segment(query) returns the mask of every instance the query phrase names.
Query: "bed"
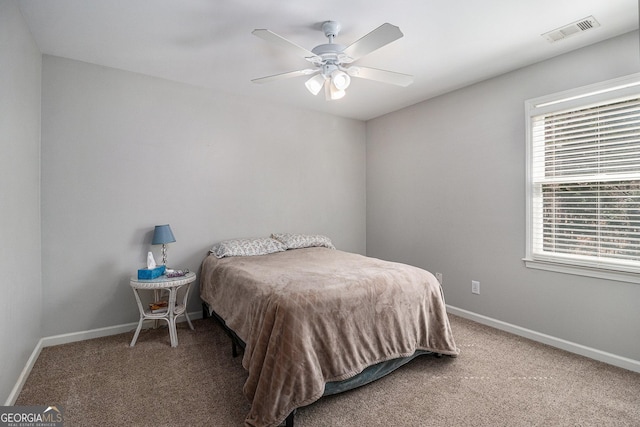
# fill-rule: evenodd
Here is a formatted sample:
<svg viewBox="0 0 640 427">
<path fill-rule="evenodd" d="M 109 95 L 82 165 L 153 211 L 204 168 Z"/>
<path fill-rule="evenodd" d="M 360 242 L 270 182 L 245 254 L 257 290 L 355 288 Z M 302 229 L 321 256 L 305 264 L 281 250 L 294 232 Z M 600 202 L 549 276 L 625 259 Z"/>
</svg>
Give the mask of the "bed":
<svg viewBox="0 0 640 427">
<path fill-rule="evenodd" d="M 286 419 L 288 425 L 293 425 L 293 410 L 313 403 L 324 395 L 337 393 L 365 384 L 390 372 L 418 355 L 425 353 L 454 356 L 459 352 L 452 336 L 440 285 L 431 273 L 405 264 L 390 262 L 338 250 L 324 236 L 272 235 L 281 239 L 261 239 L 269 248 L 259 245 L 259 250 L 252 249 L 257 239 L 241 239 L 227 242 L 242 243 L 221 249 L 218 243 L 203 261 L 200 274 L 200 293 L 208 313 L 219 319 L 237 343 L 244 347 L 242 363 L 248 374 L 243 390 L 251 405 L 244 425 L 253 427 L 276 426 Z"/>
</svg>

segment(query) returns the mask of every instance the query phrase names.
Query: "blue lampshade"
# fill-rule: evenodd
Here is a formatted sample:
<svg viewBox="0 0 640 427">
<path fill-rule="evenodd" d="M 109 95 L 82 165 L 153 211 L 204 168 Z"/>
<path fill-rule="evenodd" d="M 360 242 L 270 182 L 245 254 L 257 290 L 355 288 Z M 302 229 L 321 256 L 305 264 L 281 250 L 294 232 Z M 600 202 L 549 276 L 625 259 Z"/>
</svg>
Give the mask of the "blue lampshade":
<svg viewBox="0 0 640 427">
<path fill-rule="evenodd" d="M 153 237 L 152 242 L 153 245 L 160 244 L 174 243 L 176 240 L 168 223 L 165 225 L 156 225 L 155 228 Z"/>
</svg>

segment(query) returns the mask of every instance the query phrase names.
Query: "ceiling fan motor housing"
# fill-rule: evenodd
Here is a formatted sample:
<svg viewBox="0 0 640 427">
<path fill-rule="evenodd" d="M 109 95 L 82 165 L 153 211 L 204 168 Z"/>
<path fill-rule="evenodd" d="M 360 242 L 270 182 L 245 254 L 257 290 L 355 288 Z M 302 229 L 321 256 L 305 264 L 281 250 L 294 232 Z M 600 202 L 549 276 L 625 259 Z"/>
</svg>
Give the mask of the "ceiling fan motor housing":
<svg viewBox="0 0 640 427">
<path fill-rule="evenodd" d="M 323 63 L 332 62 L 337 63 L 344 62 L 346 55 L 343 54 L 343 50 L 345 49 L 345 46 L 338 44 L 332 43 L 327 44 L 322 44 L 317 46 L 310 51 L 321 58 Z"/>
</svg>

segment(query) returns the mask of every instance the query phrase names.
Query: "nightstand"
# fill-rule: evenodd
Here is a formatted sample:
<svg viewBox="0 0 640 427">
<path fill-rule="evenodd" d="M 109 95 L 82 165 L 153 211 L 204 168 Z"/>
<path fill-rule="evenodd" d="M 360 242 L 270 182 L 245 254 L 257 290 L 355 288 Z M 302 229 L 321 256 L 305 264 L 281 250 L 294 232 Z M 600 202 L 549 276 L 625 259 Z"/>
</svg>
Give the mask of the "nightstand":
<svg viewBox="0 0 640 427">
<path fill-rule="evenodd" d="M 157 321 L 162 320 L 166 321 L 168 325 L 171 344 L 172 347 L 177 347 L 178 341 L 176 327 L 176 320 L 179 316 L 184 315 L 188 323 L 191 330 L 195 330 L 187 313 L 187 305 L 189 292 L 191 284 L 195 281 L 196 277 L 195 273 L 189 272 L 185 276 L 169 278 L 164 275 L 154 279 L 146 280 L 131 277 L 130 284 L 133 290 L 139 309 L 140 317 L 137 329 L 131 342 L 130 346 L 134 346 L 141 330 L 144 320 L 155 320 L 157 326 Z M 169 293 L 168 306 L 166 311 L 158 313 L 152 313 L 150 309 L 146 308 L 143 304 L 139 293 L 141 290 L 148 291 L 154 291 L 154 301 L 158 301 L 162 292 L 165 291 Z M 177 301 L 178 290 L 185 286 L 184 295 L 181 303 Z"/>
</svg>

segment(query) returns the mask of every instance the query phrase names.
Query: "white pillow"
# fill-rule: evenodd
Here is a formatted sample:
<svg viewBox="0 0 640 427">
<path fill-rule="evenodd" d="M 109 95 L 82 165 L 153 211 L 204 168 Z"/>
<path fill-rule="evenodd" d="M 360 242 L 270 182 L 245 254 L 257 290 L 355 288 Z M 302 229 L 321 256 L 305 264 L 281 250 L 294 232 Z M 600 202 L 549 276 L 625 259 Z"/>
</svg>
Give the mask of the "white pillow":
<svg viewBox="0 0 640 427">
<path fill-rule="evenodd" d="M 251 256 L 264 255 L 272 253 L 285 251 L 287 249 L 280 241 L 270 238 L 247 238 L 245 239 L 233 239 L 224 241 L 217 243 L 211 248 L 210 253 L 219 258 L 234 256 Z"/>
<path fill-rule="evenodd" d="M 329 238 L 323 235 L 312 235 L 288 233 L 272 233 L 271 237 L 281 242 L 288 249 L 294 249 L 312 247 L 325 247 L 331 249 L 336 249 Z"/>
</svg>

